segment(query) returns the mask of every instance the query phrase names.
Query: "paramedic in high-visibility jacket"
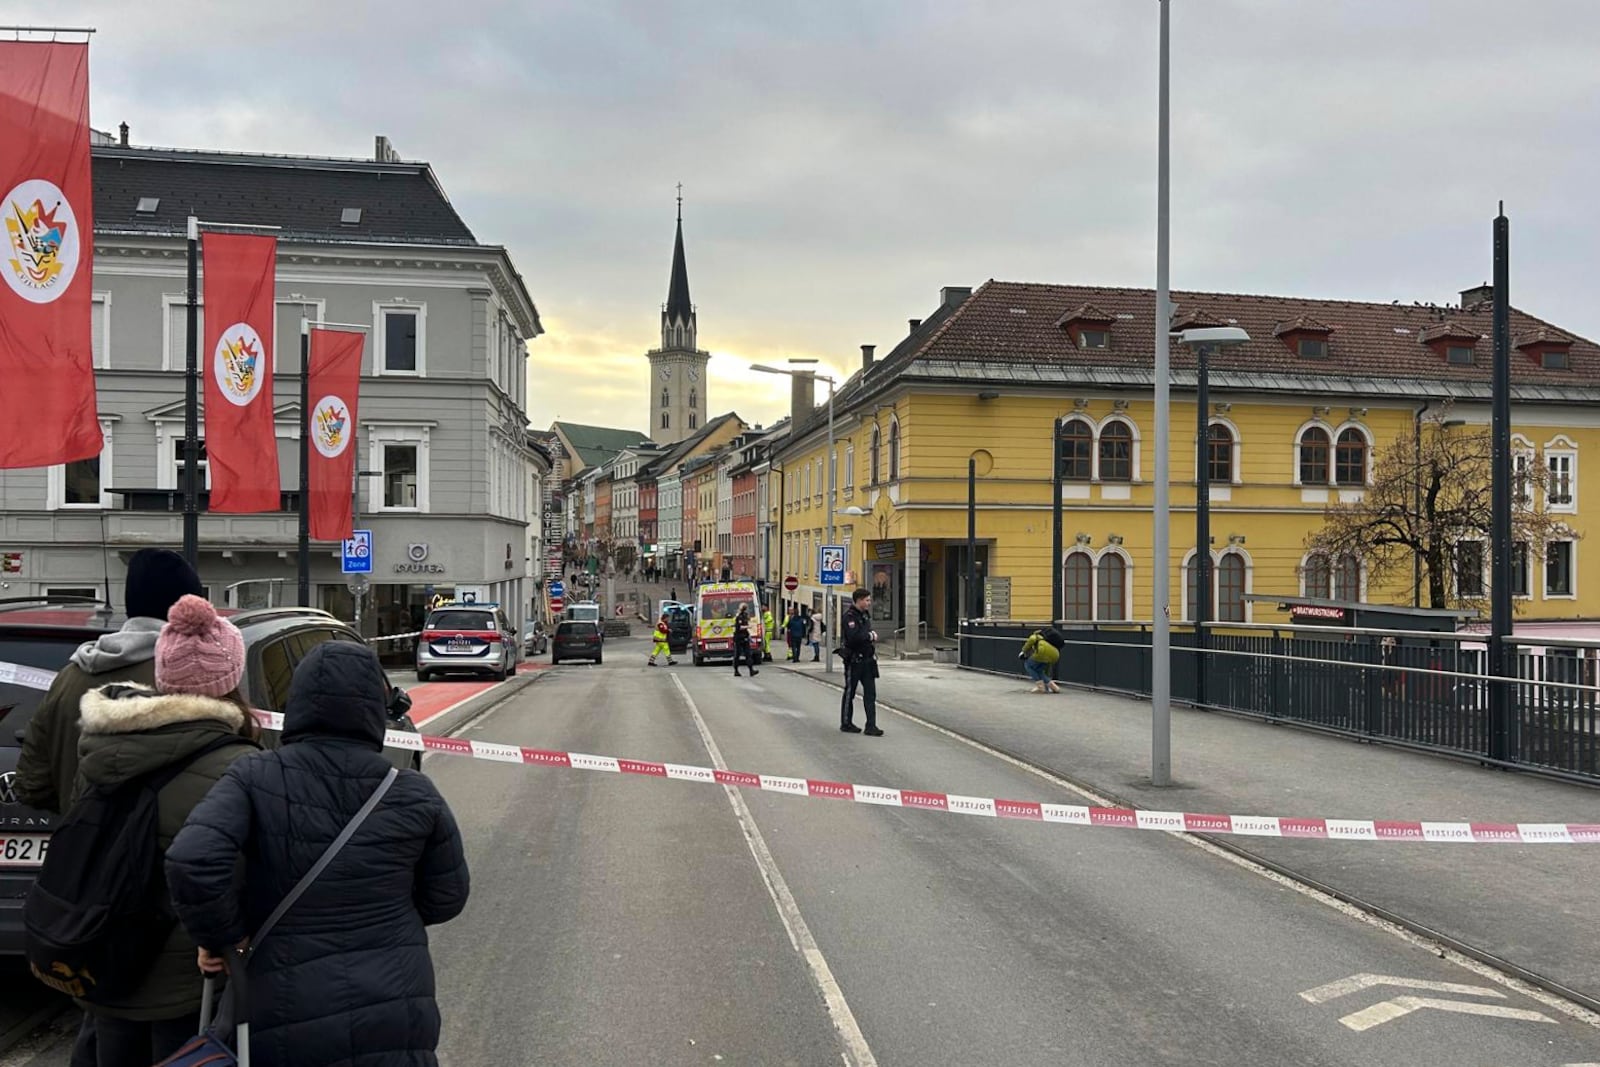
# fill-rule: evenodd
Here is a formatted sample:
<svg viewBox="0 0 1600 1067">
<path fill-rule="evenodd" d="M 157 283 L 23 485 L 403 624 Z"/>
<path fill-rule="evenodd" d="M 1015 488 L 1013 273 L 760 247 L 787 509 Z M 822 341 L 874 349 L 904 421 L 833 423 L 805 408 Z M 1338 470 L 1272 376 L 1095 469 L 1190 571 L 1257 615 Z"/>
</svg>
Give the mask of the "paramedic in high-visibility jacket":
<svg viewBox="0 0 1600 1067">
<path fill-rule="evenodd" d="M 669 624 L 667 612 L 663 612 L 655 626 L 653 633 L 653 646 L 648 661 L 648 666 L 654 667 L 658 665 L 657 660 L 658 656 L 667 656 L 667 666 L 676 665 L 676 660 L 672 658 L 669 641 Z"/>
</svg>

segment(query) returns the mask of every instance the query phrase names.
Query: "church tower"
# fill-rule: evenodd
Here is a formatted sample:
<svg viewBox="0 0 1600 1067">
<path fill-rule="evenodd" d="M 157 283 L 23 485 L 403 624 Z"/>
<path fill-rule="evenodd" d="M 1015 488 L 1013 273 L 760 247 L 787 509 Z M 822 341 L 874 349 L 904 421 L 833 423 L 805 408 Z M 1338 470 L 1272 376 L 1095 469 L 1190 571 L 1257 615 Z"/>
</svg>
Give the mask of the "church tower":
<svg viewBox="0 0 1600 1067">
<path fill-rule="evenodd" d="M 690 298 L 683 238 L 681 184 L 679 188 L 677 227 L 667 302 L 662 310 L 660 347 L 647 353 L 651 368 L 650 437 L 659 444 L 673 444 L 693 435 L 705 426 L 707 407 L 706 369 L 710 353 L 697 349 L 697 315 Z"/>
</svg>

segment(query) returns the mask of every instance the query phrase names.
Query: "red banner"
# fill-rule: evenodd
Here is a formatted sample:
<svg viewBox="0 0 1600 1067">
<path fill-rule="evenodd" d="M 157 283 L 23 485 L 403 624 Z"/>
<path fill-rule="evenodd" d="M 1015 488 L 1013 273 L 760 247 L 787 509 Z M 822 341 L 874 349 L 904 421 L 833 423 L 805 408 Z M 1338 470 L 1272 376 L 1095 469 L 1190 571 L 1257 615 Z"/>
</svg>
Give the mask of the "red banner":
<svg viewBox="0 0 1600 1067">
<path fill-rule="evenodd" d="M 203 237 L 205 336 L 201 352 L 210 354 L 203 373 L 205 392 L 205 436 L 211 479 L 209 511 L 225 513 L 277 512 L 280 507 L 280 485 L 273 403 L 273 347 L 276 238 L 206 232 Z"/>
<path fill-rule="evenodd" d="M 88 45 L 9 41 L 0 43 L 0 205 L 5 243 L 0 259 L 0 457 L 0 468 L 41 467 L 97 457 L 103 448 L 95 390 L 92 344 L 92 206 L 88 103 Z"/>
<path fill-rule="evenodd" d="M 339 541 L 352 538 L 352 511 L 356 457 L 354 445 L 360 373 L 365 337 L 361 332 L 320 329 L 312 329 L 310 336 L 309 394 L 311 401 L 309 424 L 309 475 L 310 537 L 317 540 Z"/>
</svg>

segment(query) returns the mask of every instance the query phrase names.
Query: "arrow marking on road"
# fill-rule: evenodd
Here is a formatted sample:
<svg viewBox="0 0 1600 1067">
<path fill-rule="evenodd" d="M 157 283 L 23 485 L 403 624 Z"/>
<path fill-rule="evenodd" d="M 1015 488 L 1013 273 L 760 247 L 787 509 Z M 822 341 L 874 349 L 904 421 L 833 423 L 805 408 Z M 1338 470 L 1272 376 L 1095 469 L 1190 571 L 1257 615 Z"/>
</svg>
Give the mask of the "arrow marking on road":
<svg viewBox="0 0 1600 1067">
<path fill-rule="evenodd" d="M 1299 993 L 1303 999 L 1313 1004 L 1320 1004 L 1376 986 L 1390 986 L 1461 995 L 1504 998 L 1505 994 L 1492 988 L 1454 983 L 1409 979 L 1395 976 L 1361 973 Z"/>
<path fill-rule="evenodd" d="M 1541 1012 L 1495 1004 L 1448 1000 L 1429 997 L 1402 996 L 1378 1004 L 1340 1019 L 1341 1024 L 1352 1030 L 1361 1032 L 1419 1010 L 1430 1009 L 1453 1013 L 1485 1016 L 1534 1022 L 1555 1023 L 1553 1019 Z"/>
</svg>

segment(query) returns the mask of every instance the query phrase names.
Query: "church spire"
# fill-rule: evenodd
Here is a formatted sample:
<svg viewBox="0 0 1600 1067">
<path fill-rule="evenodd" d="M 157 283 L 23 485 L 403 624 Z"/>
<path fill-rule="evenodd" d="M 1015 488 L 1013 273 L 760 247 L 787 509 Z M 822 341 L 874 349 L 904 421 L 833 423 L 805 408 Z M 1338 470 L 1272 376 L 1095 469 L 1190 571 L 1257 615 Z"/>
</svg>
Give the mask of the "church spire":
<svg viewBox="0 0 1600 1067">
<path fill-rule="evenodd" d="M 665 321 L 674 324 L 690 324 L 693 319 L 693 308 L 690 296 L 684 247 L 682 223 L 682 183 L 678 187 L 678 210 L 676 235 L 668 297 L 665 312 Z"/>
</svg>

